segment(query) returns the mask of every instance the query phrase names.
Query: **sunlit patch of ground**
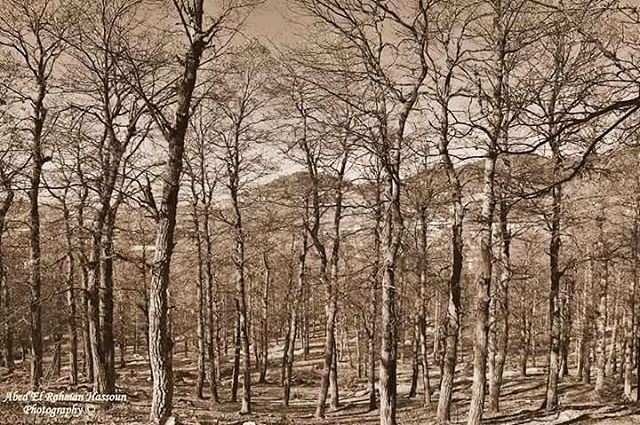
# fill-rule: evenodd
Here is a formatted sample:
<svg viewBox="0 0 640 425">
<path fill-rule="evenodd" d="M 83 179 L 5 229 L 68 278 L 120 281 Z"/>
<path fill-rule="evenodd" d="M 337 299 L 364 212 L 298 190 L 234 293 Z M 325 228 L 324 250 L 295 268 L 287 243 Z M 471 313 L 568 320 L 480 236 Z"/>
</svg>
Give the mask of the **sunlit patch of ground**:
<svg viewBox="0 0 640 425">
<path fill-rule="evenodd" d="M 378 410 L 367 412 L 367 377 L 358 378 L 355 370 L 350 368 L 347 361 L 339 363 L 341 406 L 335 411 L 329 408 L 325 419 L 317 419 L 313 417 L 321 368 L 320 344 L 314 344 L 308 360 L 303 360 L 300 352 L 296 353 L 295 373 L 290 406 L 285 408 L 281 402 L 282 390 L 279 384 L 281 362 L 279 358 L 271 361 L 266 384 L 257 384 L 257 372 L 253 377 L 253 415 L 242 416 L 238 414 L 239 404 L 230 402 L 230 379 L 225 375 L 219 384 L 220 404 L 212 404 L 206 391 L 204 401 L 195 397 L 196 372 L 195 355 L 176 354 L 174 360 L 175 380 L 174 413 L 179 423 L 187 424 L 252 425 L 300 424 L 305 425 L 336 424 L 355 425 L 378 424 Z M 609 425 L 640 424 L 640 410 L 637 405 L 622 402 L 620 383 L 607 381 L 608 392 L 596 396 L 592 387 L 581 383 L 569 376 L 559 385 L 561 410 L 549 414 L 541 408 L 545 387 L 545 372 L 539 368 L 530 368 L 528 377 L 522 377 L 510 370 L 506 372 L 503 387 L 500 414 L 485 414 L 485 423 L 499 425 L 522 424 L 552 425 L 569 424 L 598 424 Z M 128 403 L 114 403 L 111 408 L 99 408 L 94 415 L 75 418 L 54 418 L 25 415 L 21 403 L 0 403 L 0 424 L 5 425 L 64 423 L 77 424 L 141 424 L 147 422 L 151 393 L 151 381 L 147 363 L 142 356 L 129 355 L 124 369 L 118 369 L 118 388 L 128 394 Z M 408 361 L 399 365 L 398 424 L 414 425 L 434 423 L 437 390 L 431 406 L 424 407 L 422 387 L 415 398 L 408 399 L 410 368 Z M 465 423 L 471 379 L 464 371 L 464 365 L 460 365 L 455 387 L 451 423 Z M 1 369 L 0 396 L 3 400 L 8 391 L 25 391 L 29 389 L 27 368 L 19 364 L 17 370 L 9 375 L 6 369 Z M 91 391 L 90 386 L 82 385 L 79 390 L 70 388 L 65 377 L 56 380 L 49 378 L 44 389 L 48 391 Z M 430 370 L 433 388 L 436 389 L 439 377 L 437 369 Z M 274 354 L 281 355 L 281 351 L 272 350 Z M 224 372 L 228 375 L 229 369 L 225 367 Z"/>
</svg>

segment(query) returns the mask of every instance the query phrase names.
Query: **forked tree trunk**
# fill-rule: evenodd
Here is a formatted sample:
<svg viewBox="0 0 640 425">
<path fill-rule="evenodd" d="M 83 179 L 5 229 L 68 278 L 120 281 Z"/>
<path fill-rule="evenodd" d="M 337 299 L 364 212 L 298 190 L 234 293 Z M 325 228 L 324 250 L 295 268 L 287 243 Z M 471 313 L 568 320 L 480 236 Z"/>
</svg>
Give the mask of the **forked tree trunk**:
<svg viewBox="0 0 640 425">
<path fill-rule="evenodd" d="M 322 373 L 315 414 L 316 419 L 324 417 L 326 400 L 328 393 L 330 381 L 332 382 L 332 395 L 331 399 L 332 407 L 337 407 L 338 403 L 337 363 L 336 347 L 335 328 L 338 306 L 337 292 L 338 276 L 338 266 L 340 251 L 341 232 L 340 228 L 342 217 L 343 187 L 343 180 L 348 158 L 348 151 L 345 145 L 349 136 L 348 131 L 343 138 L 343 150 L 339 170 L 336 177 L 337 183 L 335 194 L 335 208 L 333 220 L 333 241 L 331 247 L 330 260 L 319 234 L 321 222 L 320 189 L 315 159 L 305 139 L 303 143 L 303 147 L 306 153 L 307 170 L 312 182 L 312 228 L 309 232 L 314 246 L 320 258 L 320 279 L 326 290 L 327 298 L 325 306 L 325 338 Z"/>
<path fill-rule="evenodd" d="M 202 54 L 206 46 L 206 36 L 203 32 L 203 0 L 196 0 L 188 12 L 194 34 L 190 37 L 191 41 L 183 60 L 183 74 L 176 84 L 177 98 L 173 123 L 165 131 L 168 147 L 168 158 L 162 174 L 163 187 L 157 215 L 156 238 L 153 272 L 149 290 L 149 356 L 153 386 L 150 419 L 151 423 L 163 425 L 171 418 L 173 398 L 173 379 L 172 360 L 173 342 L 169 331 L 168 302 L 171 257 L 173 252 L 179 188 L 183 165 L 184 143 L 190 115 L 191 101 Z"/>
<path fill-rule="evenodd" d="M 334 290 L 331 283 L 326 284 L 329 299 L 325 308 L 326 321 L 323 366 L 319 391 L 315 414 L 316 419 L 324 417 L 325 411 L 325 405 L 329 387 L 330 376 L 333 360 L 333 350 L 335 343 L 335 321 L 337 313 L 337 300 L 334 299 Z"/>
<path fill-rule="evenodd" d="M 288 407 L 290 397 L 295 348 L 295 343 L 298 326 L 300 319 L 300 310 L 299 305 L 304 295 L 306 276 L 306 259 L 308 248 L 307 233 L 305 229 L 303 232 L 301 251 L 298 258 L 298 284 L 291 308 L 289 321 L 289 331 L 287 337 L 287 341 L 286 345 L 287 349 L 285 357 L 286 361 L 284 366 L 283 399 L 284 405 Z"/>
<path fill-rule="evenodd" d="M 457 360 L 457 347 L 460 331 L 461 301 L 461 281 L 463 265 L 463 223 L 465 210 L 462 200 L 462 190 L 457 173 L 449 154 L 449 107 L 448 100 L 444 100 L 441 106 L 439 148 L 440 157 L 447 174 L 447 180 L 451 189 L 450 204 L 453 217 L 451 228 L 451 271 L 449 276 L 447 310 L 444 314 L 445 318 L 443 329 L 444 333 L 444 352 L 442 360 L 442 369 L 440 381 L 440 386 L 436 419 L 439 424 L 449 423 L 455 371 Z M 451 88 L 447 86 L 447 92 Z"/>
</svg>

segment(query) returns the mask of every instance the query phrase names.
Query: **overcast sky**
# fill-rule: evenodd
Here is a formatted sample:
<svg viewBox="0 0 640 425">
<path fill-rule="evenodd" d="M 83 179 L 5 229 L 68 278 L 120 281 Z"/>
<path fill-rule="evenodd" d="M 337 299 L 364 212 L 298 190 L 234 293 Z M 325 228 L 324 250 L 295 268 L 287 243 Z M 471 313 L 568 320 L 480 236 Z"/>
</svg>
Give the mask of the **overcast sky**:
<svg viewBox="0 0 640 425">
<path fill-rule="evenodd" d="M 248 35 L 267 39 L 277 45 L 285 42 L 295 36 L 295 30 L 290 19 L 290 15 L 287 4 L 291 3 L 286 0 L 267 0 L 261 5 L 260 5 L 248 19 L 245 31 Z"/>
</svg>

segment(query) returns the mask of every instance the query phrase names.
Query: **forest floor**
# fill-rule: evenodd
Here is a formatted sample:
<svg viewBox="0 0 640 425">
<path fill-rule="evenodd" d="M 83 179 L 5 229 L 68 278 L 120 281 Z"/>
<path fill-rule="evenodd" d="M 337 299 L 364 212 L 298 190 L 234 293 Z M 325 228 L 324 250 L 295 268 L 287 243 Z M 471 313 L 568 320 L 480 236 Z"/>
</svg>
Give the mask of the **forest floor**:
<svg viewBox="0 0 640 425">
<path fill-rule="evenodd" d="M 321 343 L 314 344 L 307 360 L 302 360 L 299 352 L 294 366 L 294 383 L 290 405 L 287 409 L 281 403 L 280 371 L 278 353 L 274 351 L 266 384 L 257 384 L 257 373 L 253 375 L 252 396 L 254 414 L 243 416 L 238 414 L 239 404 L 226 401 L 230 396 L 230 381 L 227 377 L 219 382 L 219 392 L 222 402 L 214 405 L 206 398 L 200 401 L 195 395 L 197 371 L 193 353 L 188 356 L 178 352 L 174 356 L 175 388 L 173 413 L 181 424 L 255 425 L 298 424 L 310 425 L 329 424 L 378 424 L 378 410 L 367 412 L 367 377 L 358 378 L 356 372 L 347 361 L 339 363 L 340 406 L 337 410 L 327 409 L 327 418 L 319 420 L 313 418 L 321 367 Z M 571 375 L 566 377 L 560 385 L 560 411 L 548 415 L 541 407 L 545 388 L 545 377 L 543 369 L 530 367 L 525 378 L 510 369 L 505 372 L 501 401 L 501 413 L 493 415 L 485 414 L 484 423 L 500 425 L 519 424 L 557 425 L 564 424 L 602 424 L 607 425 L 640 424 L 640 404 L 621 402 L 622 385 L 613 381 L 607 381 L 608 394 L 595 395 L 592 386 L 582 384 Z M 118 369 L 118 388 L 127 393 L 127 402 L 114 402 L 108 410 L 104 404 L 92 404 L 97 410 L 71 417 L 58 414 L 52 416 L 28 414 L 23 411 L 28 403 L 4 401 L 8 392 L 14 391 L 23 394 L 28 390 L 28 368 L 19 365 L 11 375 L 0 367 L 0 424 L 47 424 L 51 423 L 76 424 L 141 424 L 147 422 L 151 395 L 151 382 L 147 362 L 142 356 L 129 354 L 124 369 Z M 398 409 L 398 424 L 429 424 L 434 422 L 437 399 L 437 390 L 432 405 L 424 408 L 422 388 L 418 390 L 417 398 L 409 399 L 410 361 L 399 362 Z M 471 383 L 470 373 L 462 367 L 455 380 L 454 402 L 451 413 L 451 423 L 465 423 Z M 92 391 L 87 385 L 69 389 L 66 378 L 46 380 L 45 392 L 84 393 Z M 434 368 L 430 373 L 433 390 L 438 386 L 438 371 Z M 74 403 L 54 403 L 38 402 L 45 406 L 69 406 Z M 223 376 L 229 376 L 228 369 L 223 369 Z"/>
</svg>

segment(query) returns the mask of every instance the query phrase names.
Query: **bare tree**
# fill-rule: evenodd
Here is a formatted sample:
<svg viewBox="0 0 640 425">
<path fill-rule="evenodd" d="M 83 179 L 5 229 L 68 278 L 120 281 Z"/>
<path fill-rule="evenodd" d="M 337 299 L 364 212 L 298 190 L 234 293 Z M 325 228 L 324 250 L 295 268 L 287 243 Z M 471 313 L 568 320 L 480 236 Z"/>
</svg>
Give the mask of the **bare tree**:
<svg viewBox="0 0 640 425">
<path fill-rule="evenodd" d="M 31 158 L 29 185 L 30 219 L 30 282 L 31 298 L 30 302 L 31 318 L 31 384 L 34 389 L 41 387 L 43 370 L 42 365 L 43 350 L 42 341 L 41 254 L 39 196 L 43 165 L 50 159 L 45 150 L 49 123 L 55 118 L 48 115 L 47 96 L 50 92 L 53 71 L 64 47 L 61 37 L 63 30 L 55 25 L 60 19 L 71 18 L 62 2 L 46 0 L 30 1 L 12 0 L 3 3 L 0 12 L 0 44 L 25 71 L 24 86 L 11 88 L 11 97 L 30 105 L 31 113 L 29 126 L 21 129 L 31 135 L 29 147 Z"/>
<path fill-rule="evenodd" d="M 204 14 L 204 0 L 173 0 L 173 6 L 184 31 L 185 51 L 175 71 L 179 74 L 170 83 L 159 88 L 148 81 L 156 75 L 147 68 L 147 62 L 137 56 L 135 49 L 126 48 L 120 52 L 128 59 L 125 67 L 131 70 L 130 84 L 142 98 L 168 145 L 168 158 L 162 175 L 163 185 L 159 204 L 149 198 L 149 203 L 155 206 L 157 227 L 153 273 L 150 286 L 149 307 L 149 355 L 154 383 L 150 419 L 153 423 L 164 424 L 171 418 L 173 393 L 172 358 L 173 345 L 168 325 L 168 292 L 171 258 L 173 251 L 179 189 L 182 170 L 185 138 L 190 117 L 193 94 L 197 84 L 198 72 L 207 50 L 211 50 L 215 40 L 221 40 L 223 45 L 228 36 L 228 26 L 241 10 L 256 2 L 232 2 L 223 6 L 216 18 L 210 18 Z M 167 106 L 173 106 L 173 114 L 168 110 Z M 171 92 L 171 87 L 176 87 L 175 91 Z M 215 54 L 221 54 L 219 49 Z"/>
</svg>

